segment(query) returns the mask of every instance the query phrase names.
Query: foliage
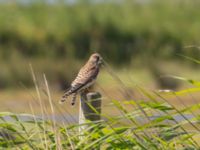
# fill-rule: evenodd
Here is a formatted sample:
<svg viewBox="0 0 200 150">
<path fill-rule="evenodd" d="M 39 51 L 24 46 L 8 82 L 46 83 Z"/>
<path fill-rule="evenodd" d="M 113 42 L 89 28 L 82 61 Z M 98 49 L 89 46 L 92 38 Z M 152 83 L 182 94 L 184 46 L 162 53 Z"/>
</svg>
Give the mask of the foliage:
<svg viewBox="0 0 200 150">
<path fill-rule="evenodd" d="M 198 10 L 199 1 L 194 0 L 188 1 L 189 0 L 177 1 L 171 0 L 167 1 L 153 0 L 146 2 L 130 1 L 126 0 L 122 2 L 102 2 L 96 3 L 79 1 L 74 4 L 58 2 L 52 5 L 41 3 L 20 4 L 16 3 L 9 3 L 1 4 L 0 25 L 0 39 L 1 43 L 0 48 L 3 58 L 9 57 L 11 52 L 16 51 L 22 55 L 28 57 L 47 57 L 60 58 L 72 57 L 85 58 L 93 51 L 98 51 L 107 57 L 113 62 L 118 64 L 129 63 L 134 58 L 140 56 L 149 58 L 149 56 L 156 56 L 174 58 L 178 54 L 183 54 L 196 57 L 200 51 L 191 51 L 184 47 L 189 46 L 188 48 L 195 48 L 190 45 L 199 45 L 199 25 L 200 27 L 199 19 L 200 13 Z"/>
<path fill-rule="evenodd" d="M 17 148 L 24 149 L 81 149 L 85 150 L 90 149 L 98 149 L 100 148 L 109 150 L 114 149 L 136 149 L 140 150 L 151 149 L 153 150 L 158 149 L 184 149 L 200 149 L 199 142 L 195 137 L 198 136 L 200 131 L 198 122 L 200 116 L 196 115 L 200 107 L 198 103 L 190 107 L 186 107 L 182 109 L 177 109 L 166 100 L 164 94 L 156 92 L 149 92 L 138 86 L 138 89 L 143 95 L 144 100 L 132 100 L 126 101 L 112 100 L 111 105 L 118 109 L 121 115 L 117 116 L 112 116 L 102 113 L 101 115 L 104 119 L 97 122 L 88 122 L 84 124 L 66 123 L 69 121 L 63 119 L 60 123 L 56 122 L 55 118 L 51 119 L 47 119 L 46 114 L 42 114 L 43 117 L 38 117 L 34 115 L 26 114 L 18 114 L 6 112 L 0 112 L 0 147 L 4 149 L 6 148 L 13 149 Z M 44 79 L 46 84 L 46 92 L 51 106 L 52 113 L 54 113 L 54 109 L 51 98 L 47 81 L 44 75 Z M 33 75 L 34 81 L 38 95 L 39 102 L 41 101 L 40 92 L 34 74 Z M 165 94 L 172 96 L 174 95 L 178 96 L 181 93 L 185 93 L 185 90 L 177 92 L 169 92 Z M 193 80 L 191 83 L 199 89 L 199 82 Z M 45 112 L 45 106 L 41 105 L 42 112 Z M 132 107 L 132 111 L 128 111 L 127 107 Z M 81 133 L 79 131 L 80 127 L 84 127 Z M 191 118 L 186 117 L 188 114 L 192 114 Z M 22 117 L 26 117 L 26 119 L 22 119 Z M 176 119 L 178 115 L 180 118 Z"/>
<path fill-rule="evenodd" d="M 27 87 L 32 86 L 31 81 L 28 77 L 27 64 L 30 63 L 39 67 L 41 72 L 49 75 L 49 81 L 55 84 L 60 84 L 62 80 L 69 82 L 73 74 L 71 72 L 76 73 L 80 62 L 88 57 L 92 52 L 97 51 L 101 53 L 105 59 L 119 66 L 125 64 L 143 62 L 147 65 L 154 64 L 158 64 L 156 59 L 171 58 L 182 58 L 176 54 L 199 57 L 199 37 L 200 33 L 199 28 L 200 25 L 199 20 L 200 13 L 198 10 L 199 1 L 193 0 L 185 0 L 179 1 L 169 0 L 167 1 L 153 0 L 142 2 L 136 0 L 132 1 L 126 0 L 120 2 L 112 1 L 103 2 L 83 1 L 78 1 L 75 3 L 66 3 L 61 0 L 57 1 L 53 4 L 37 1 L 28 0 L 31 3 L 19 3 L 14 1 L 10 2 L 0 3 L 0 65 L 1 69 L 0 76 L 0 88 L 20 86 L 18 82 L 22 82 Z M 63 69 L 73 65 L 74 72 Z M 56 72 L 53 76 L 52 72 Z"/>
</svg>

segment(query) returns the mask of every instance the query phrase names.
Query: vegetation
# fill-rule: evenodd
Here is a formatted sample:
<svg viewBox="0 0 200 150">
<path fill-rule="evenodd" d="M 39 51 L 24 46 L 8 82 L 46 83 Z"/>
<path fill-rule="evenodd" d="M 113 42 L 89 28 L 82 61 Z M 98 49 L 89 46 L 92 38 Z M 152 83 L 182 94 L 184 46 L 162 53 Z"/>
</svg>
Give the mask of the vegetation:
<svg viewBox="0 0 200 150">
<path fill-rule="evenodd" d="M 95 123 L 89 121 L 85 124 L 69 123 L 69 119 L 64 116 L 62 122 L 57 122 L 54 114 L 56 107 L 54 107 L 51 98 L 48 85 L 45 77 L 44 77 L 46 85 L 45 93 L 49 100 L 53 117 L 48 118 L 46 113 L 46 107 L 41 99 L 40 91 L 38 90 L 38 86 L 36 82 L 36 88 L 38 95 L 38 100 L 40 103 L 42 117 L 34 116 L 34 110 L 32 110 L 33 114 L 18 114 L 6 112 L 0 112 L 0 147 L 4 149 L 6 148 L 13 149 L 73 149 L 71 150 L 80 149 L 99 149 L 99 147 L 107 150 L 116 149 L 136 149 L 141 150 L 150 149 L 154 150 L 159 149 L 184 149 L 182 150 L 191 149 L 200 149 L 199 136 L 199 116 L 196 115 L 199 111 L 200 106 L 197 104 L 179 109 L 175 108 L 166 98 L 166 94 L 169 96 L 179 96 L 183 94 L 191 94 L 191 92 L 200 90 L 198 81 L 183 79 L 185 78 L 180 78 L 181 80 L 185 80 L 192 84 L 193 88 L 188 89 L 176 92 L 162 93 L 146 91 L 140 87 L 137 87 L 138 91 L 142 93 L 143 100 L 112 100 L 106 107 L 118 110 L 119 114 L 114 116 L 103 113 L 101 115 L 104 119 Z M 84 126 L 85 128 L 80 134 L 79 128 Z M 62 115 L 70 115 L 65 113 Z"/>
<path fill-rule="evenodd" d="M 0 7 L 1 11 L 0 18 L 0 66 L 2 70 L 0 74 L 0 88 L 13 87 L 18 86 L 18 82 L 22 82 L 26 86 L 32 86 L 31 80 L 27 78 L 28 68 L 27 64 L 32 63 L 38 71 L 44 72 L 48 74 L 51 83 L 58 84 L 63 80 L 68 82 L 73 75 L 71 72 L 75 73 L 81 61 L 86 59 L 92 52 L 99 51 L 109 63 L 120 65 L 126 64 L 135 64 L 139 63 L 152 64 L 157 57 L 155 64 L 161 59 L 168 58 L 171 60 L 180 58 L 179 54 L 195 57 L 198 57 L 199 53 L 198 49 L 200 32 L 199 29 L 200 24 L 199 21 L 200 12 L 198 10 L 199 1 L 193 0 L 189 1 L 185 0 L 181 1 L 167 1 L 153 0 L 146 2 L 130 1 L 126 0 L 119 3 L 111 1 L 103 2 L 78 1 L 75 3 L 65 3 L 61 1 L 52 4 L 29 0 L 33 3 L 18 3 L 11 2 L 5 3 L 1 3 Z M 72 65 L 75 71 L 68 71 L 68 67 Z"/>
<path fill-rule="evenodd" d="M 54 3 L 29 0 L 31 3 L 19 2 L 0 2 L 0 9 L 0 89 L 23 86 L 23 89 L 35 86 L 37 96 L 33 95 L 38 111 L 30 103 L 30 114 L 24 113 L 14 113 L 14 107 L 11 112 L 0 112 L 0 149 L 86 149 L 104 149 L 108 150 L 117 149 L 135 149 L 142 150 L 150 149 L 154 150 L 159 149 L 178 149 L 187 150 L 200 149 L 199 104 L 193 96 L 193 92 L 200 92 L 200 81 L 192 80 L 175 76 L 166 80 L 160 78 L 160 74 L 167 74 L 162 70 L 165 66 L 163 59 L 172 60 L 177 60 L 181 55 L 199 64 L 195 58 L 199 55 L 198 49 L 200 33 L 199 28 L 200 24 L 199 20 L 200 12 L 198 8 L 200 2 L 196 0 L 173 0 L 163 1 L 159 0 L 137 1 L 126 0 L 118 2 L 110 0 L 106 2 L 85 0 L 79 0 L 73 3 L 67 3 L 63 0 Z M 94 123 L 89 121 L 85 124 L 78 124 L 74 122 L 75 110 L 72 115 L 70 110 L 61 110 L 61 105 L 57 106 L 57 97 L 50 92 L 45 75 L 36 80 L 36 76 L 31 69 L 34 81 L 30 78 L 29 64 L 33 65 L 37 73 L 46 74 L 50 83 L 61 88 L 66 88 L 83 61 L 94 51 L 100 52 L 104 58 L 114 65 L 123 67 L 125 66 L 134 67 L 141 63 L 146 64 L 153 77 L 147 76 L 146 69 L 142 75 L 139 69 L 126 71 L 118 69 L 117 74 L 124 76 L 120 82 L 118 77 L 111 77 L 119 83 L 121 93 L 129 96 L 133 89 L 136 98 L 122 100 L 118 91 L 111 92 L 107 89 L 101 88 L 108 93 L 105 97 L 106 105 L 102 106 L 104 110 L 100 116 L 104 119 Z M 142 84 L 152 78 L 161 87 L 167 87 L 177 91 L 162 91 L 146 90 L 140 86 L 136 86 L 128 80 L 127 73 L 142 78 Z M 107 88 L 116 85 L 103 73 L 100 80 Z M 190 88 L 180 90 L 180 83 L 176 80 L 191 84 Z M 186 105 L 181 96 L 190 95 L 190 105 Z M 125 82 L 131 84 L 129 88 L 121 84 Z M 118 99 L 109 98 L 113 92 Z M 181 64 L 177 67 L 181 68 L 181 73 L 185 73 Z M 79 130 L 82 126 L 86 127 L 80 134 Z M 16 103 L 12 102 L 13 106 L 19 102 L 15 95 Z M 173 72 L 167 63 L 169 73 Z M 182 104 L 177 108 L 174 103 Z M 47 108 L 46 99 L 51 109 Z M 37 116 L 39 109 L 41 116 Z M 2 99 L 7 102 L 6 96 Z M 61 116 L 57 117 L 57 111 Z"/>
<path fill-rule="evenodd" d="M 79 66 L 80 61 L 87 58 L 92 52 L 97 51 L 101 53 L 109 62 L 117 65 L 141 63 L 147 64 L 156 63 L 162 59 L 169 59 L 180 58 L 179 54 L 195 57 L 198 57 L 199 53 L 198 49 L 200 32 L 199 29 L 199 17 L 200 13 L 198 9 L 199 2 L 194 0 L 189 1 L 185 0 L 181 1 L 166 1 L 152 0 L 147 2 L 129 1 L 127 0 L 120 3 L 110 1 L 106 2 L 77 1 L 76 3 L 66 3 L 59 1 L 52 4 L 29 0 L 33 3 L 25 3 L 9 2 L 1 3 L 0 8 L 1 12 L 0 17 L 0 66 L 3 71 L 0 72 L 0 88 L 13 87 L 20 81 L 26 86 L 32 86 L 31 80 L 27 78 L 29 63 L 33 64 L 40 71 L 46 73 L 52 83 L 57 84 L 64 80 L 69 81 Z M 68 72 L 66 68 L 76 63 L 72 71 Z"/>
<path fill-rule="evenodd" d="M 199 1 L 193 0 L 189 1 L 185 0 L 181 1 L 168 1 L 152 0 L 148 2 L 129 1 L 127 0 L 120 3 L 112 2 L 89 3 L 79 2 L 72 4 L 55 3 L 54 5 L 50 5 L 42 3 L 35 3 L 28 5 L 15 3 L 1 4 L 0 8 L 2 12 L 0 16 L 0 38 L 1 44 L 0 46 L 2 58 L 9 58 L 14 51 L 26 57 L 46 57 L 64 59 L 71 57 L 85 58 L 93 51 L 97 51 L 109 58 L 112 62 L 119 63 L 126 63 L 139 56 L 144 56 L 149 57 L 149 55 L 173 58 L 177 54 L 183 54 L 196 56 L 200 51 L 191 51 L 185 48 L 186 46 L 199 45 L 199 25 L 200 27 L 199 19 L 200 13 L 198 10 Z"/>
</svg>

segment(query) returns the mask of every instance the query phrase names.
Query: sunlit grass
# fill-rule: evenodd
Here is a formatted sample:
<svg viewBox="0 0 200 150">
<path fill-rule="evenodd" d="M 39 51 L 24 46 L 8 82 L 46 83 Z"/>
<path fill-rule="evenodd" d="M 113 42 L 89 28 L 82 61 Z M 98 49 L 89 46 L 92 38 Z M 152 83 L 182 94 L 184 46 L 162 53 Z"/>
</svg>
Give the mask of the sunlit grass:
<svg viewBox="0 0 200 150">
<path fill-rule="evenodd" d="M 25 107 L 30 112 L 29 108 L 29 103 L 34 103 L 33 107 L 38 114 L 39 109 L 35 100 L 35 96 L 36 94 L 35 89 L 31 86 L 33 85 L 29 67 L 26 62 L 31 62 L 36 70 L 36 75 L 40 86 L 40 90 L 44 89 L 43 77 L 43 73 L 45 73 L 50 85 L 50 89 L 52 94 L 53 100 L 57 103 L 64 91 L 65 90 L 60 89 L 60 86 L 58 82 L 58 78 L 59 76 L 63 77 L 62 81 L 65 85 L 66 89 L 70 81 L 74 78 L 73 76 L 77 73 L 80 66 L 78 62 L 76 67 L 72 69 L 71 64 L 68 60 L 64 61 L 58 61 L 54 62 L 48 59 L 44 60 L 40 59 L 34 59 L 36 60 L 25 61 L 21 60 L 18 64 L 13 62 L 12 63 L 13 67 L 10 68 L 9 65 L 4 62 L 3 61 L 0 65 L 1 66 L 9 71 L 5 72 L 5 78 L 1 78 L 2 81 L 12 80 L 8 84 L 6 89 L 2 89 L 0 92 L 0 106 L 1 110 L 6 111 L 11 109 L 17 112 L 23 112 Z M 117 68 L 113 69 L 114 73 L 123 81 L 127 88 L 134 96 L 136 98 L 140 97 L 137 91 L 136 86 L 144 87 L 150 91 L 155 90 L 160 90 L 160 88 L 157 84 L 157 79 L 161 77 L 153 78 L 152 74 L 149 69 L 149 68 L 144 65 L 139 66 L 130 66 L 124 69 L 122 68 Z M 119 83 L 107 72 L 103 67 L 97 81 L 96 89 L 100 91 L 103 95 L 112 99 L 120 98 L 123 99 L 127 99 L 124 96 Z M 199 76 L 200 72 L 197 68 L 191 68 L 191 66 L 183 65 L 177 62 L 158 62 L 163 66 L 168 66 L 165 68 L 160 68 L 164 70 L 164 74 L 160 74 L 160 76 L 165 75 L 183 76 L 186 78 L 191 79 L 200 80 Z M 196 103 L 192 100 L 190 95 L 182 96 L 182 100 L 188 104 L 192 104 Z M 181 82 L 179 89 L 183 89 L 191 87 L 190 83 Z M 180 106 L 179 102 L 176 100 L 171 100 L 174 105 Z M 194 97 L 198 98 L 198 91 L 194 94 L 193 92 Z M 27 80 L 30 85 L 30 87 L 26 85 Z M 21 77 L 17 75 L 20 71 Z M 13 108 L 16 102 L 18 104 Z M 108 99 L 103 102 L 107 103 Z M 45 64 L 51 64 L 47 66 Z M 12 68 L 16 68 L 13 71 Z M 26 76 L 25 79 L 22 77 Z M 45 94 L 42 95 L 45 96 Z"/>
<path fill-rule="evenodd" d="M 32 93 L 34 101 L 28 103 L 29 114 L 25 111 L 22 113 L 7 112 L 0 112 L 0 147 L 5 148 L 14 148 L 19 147 L 23 149 L 97 149 L 100 147 L 107 150 L 114 149 L 187 149 L 199 149 L 200 145 L 198 138 L 200 133 L 199 120 L 199 115 L 198 115 L 200 106 L 198 100 L 194 96 L 189 99 L 197 102 L 186 106 L 182 96 L 193 94 L 196 92 L 200 91 L 199 82 L 194 80 L 189 80 L 185 78 L 179 78 L 191 85 L 191 88 L 169 92 L 159 92 L 156 90 L 149 90 L 137 85 L 135 88 L 134 93 L 141 93 L 136 97 L 130 93 L 131 99 L 126 100 L 119 97 L 114 99 L 105 94 L 102 98 L 102 120 L 94 123 L 88 122 L 86 128 L 80 138 L 79 128 L 84 124 L 78 124 L 77 115 L 77 106 L 69 110 L 70 103 L 59 105 L 54 93 L 48 83 L 45 75 L 41 76 L 44 78 L 39 83 L 35 74 L 31 71 L 33 76 L 36 92 Z M 172 99 L 177 101 L 184 107 L 178 107 L 170 100 Z M 125 87 L 121 88 L 126 91 Z"/>
<path fill-rule="evenodd" d="M 0 146 L 6 148 L 13 148 L 17 147 L 33 149 L 54 149 L 58 148 L 65 149 L 94 149 L 100 146 L 104 149 L 129 149 L 133 148 L 138 149 L 177 149 L 192 148 L 197 149 L 199 148 L 198 139 L 199 134 L 198 116 L 187 120 L 183 118 L 178 121 L 175 120 L 175 116 L 187 116 L 189 111 L 195 112 L 198 105 L 194 105 L 193 108 L 188 107 L 177 111 L 176 109 L 165 102 L 158 102 L 159 97 L 154 94 L 144 90 L 143 96 L 147 99 L 152 100 L 148 102 L 141 101 L 137 103 L 143 108 L 141 109 L 147 113 L 146 117 L 137 106 L 134 100 L 128 101 L 122 100 L 124 101 L 113 100 L 109 102 L 120 112 L 119 115 L 112 116 L 107 114 L 101 113 L 105 120 L 98 123 L 94 123 L 90 122 L 85 130 L 83 137 L 81 139 L 78 130 L 80 125 L 76 123 L 70 124 L 66 122 L 69 118 L 65 118 L 62 122 L 53 123 L 52 119 L 37 117 L 33 115 L 26 114 L 4 113 L 0 113 L 1 125 L 0 123 L 1 139 Z M 22 119 L 23 116 L 28 117 L 27 121 Z M 126 107 L 132 107 L 132 110 L 127 110 Z M 45 105 L 41 109 L 45 112 Z M 10 117 L 10 121 L 5 118 Z M 43 116 L 48 115 L 44 113 Z"/>
</svg>

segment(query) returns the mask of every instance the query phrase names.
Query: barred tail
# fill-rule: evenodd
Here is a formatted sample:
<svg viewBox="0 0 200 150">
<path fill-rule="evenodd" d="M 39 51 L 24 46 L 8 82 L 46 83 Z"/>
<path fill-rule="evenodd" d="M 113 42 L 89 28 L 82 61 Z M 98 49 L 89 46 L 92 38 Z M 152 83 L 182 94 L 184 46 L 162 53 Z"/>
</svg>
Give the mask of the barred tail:
<svg viewBox="0 0 200 150">
<path fill-rule="evenodd" d="M 75 105 L 77 94 L 78 93 L 74 93 L 72 96 L 71 104 L 72 106 Z"/>
<path fill-rule="evenodd" d="M 77 84 L 74 86 L 72 86 L 69 88 L 68 89 L 62 97 L 62 98 L 59 103 L 62 103 L 66 101 L 67 97 L 71 95 L 72 94 L 73 94 L 72 105 L 74 105 L 77 93 L 76 95 L 76 93 L 82 88 L 84 84 Z"/>
<path fill-rule="evenodd" d="M 69 91 L 68 89 L 62 97 L 59 103 L 61 103 L 61 104 L 65 102 L 68 96 L 72 94 L 73 92 L 72 88 L 69 88 Z"/>
<path fill-rule="evenodd" d="M 65 102 L 68 96 L 72 95 L 71 105 L 73 106 L 74 105 L 76 101 L 77 93 L 69 94 L 70 93 L 65 93 L 59 103 L 61 104 Z"/>
<path fill-rule="evenodd" d="M 64 95 L 59 102 L 61 104 L 65 102 L 68 96 Z"/>
</svg>

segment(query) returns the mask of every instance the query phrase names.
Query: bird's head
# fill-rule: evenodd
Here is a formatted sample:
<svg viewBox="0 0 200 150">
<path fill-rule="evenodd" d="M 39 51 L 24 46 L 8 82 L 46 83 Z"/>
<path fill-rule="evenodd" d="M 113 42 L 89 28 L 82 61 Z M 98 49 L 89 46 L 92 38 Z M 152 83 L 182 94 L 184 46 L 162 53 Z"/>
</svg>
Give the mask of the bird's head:
<svg viewBox="0 0 200 150">
<path fill-rule="evenodd" d="M 91 63 L 95 65 L 101 66 L 103 63 L 103 59 L 100 54 L 96 53 L 95 53 L 91 55 L 89 61 Z"/>
</svg>

